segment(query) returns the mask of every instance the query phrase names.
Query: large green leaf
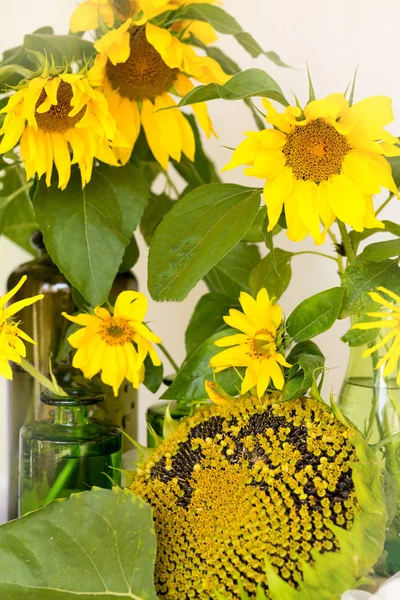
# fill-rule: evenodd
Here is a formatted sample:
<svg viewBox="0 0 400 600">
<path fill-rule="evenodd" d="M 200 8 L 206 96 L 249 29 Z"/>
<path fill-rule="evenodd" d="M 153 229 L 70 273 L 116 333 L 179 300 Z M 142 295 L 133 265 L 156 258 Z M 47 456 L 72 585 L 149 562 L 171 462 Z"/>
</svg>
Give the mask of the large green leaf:
<svg viewBox="0 0 400 600">
<path fill-rule="evenodd" d="M 231 302 L 237 304 L 239 295 L 241 291 L 250 292 L 249 283 L 249 274 L 258 262 L 260 258 L 258 247 L 241 242 L 215 265 L 204 278 L 209 290 L 216 293 L 224 294 L 231 297 Z"/>
<path fill-rule="evenodd" d="M 397 256 L 396 257 L 400 256 L 400 237 L 399 239 L 395 239 L 378 242 L 366 246 L 360 256 L 363 260 L 378 262 Z"/>
<path fill-rule="evenodd" d="M 172 208 L 175 202 L 166 194 L 163 193 L 159 195 L 150 194 L 149 200 L 144 212 L 140 225 L 140 229 L 147 244 L 150 245 L 152 238 L 157 227 L 164 217 Z"/>
<path fill-rule="evenodd" d="M 287 323 L 287 333 L 298 342 L 308 340 L 322 333 L 330 328 L 338 318 L 342 304 L 343 292 L 342 288 L 336 287 L 317 294 L 305 300 L 297 306 L 288 318 Z"/>
<path fill-rule="evenodd" d="M 30 182 L 26 183 L 24 171 L 18 165 L 12 166 L 7 165 L 5 169 L 1 172 L 0 181 L 2 185 L 0 196 L 0 234 L 2 234 L 27 251 L 33 254 L 34 252 L 30 243 L 30 238 L 32 234 L 38 227 L 33 216 L 32 205 L 29 195 Z"/>
<path fill-rule="evenodd" d="M 226 83 L 222 85 L 214 83 L 197 87 L 182 98 L 179 105 L 184 106 L 220 98 L 226 100 L 238 100 L 257 96 L 269 98 L 278 102 L 285 106 L 289 105 L 279 85 L 273 78 L 263 71 L 258 69 L 249 69 L 236 75 Z"/>
<path fill-rule="evenodd" d="M 190 356 L 179 371 L 171 385 L 163 395 L 161 399 L 180 400 L 201 400 L 207 398 L 205 390 L 205 380 L 214 380 L 213 369 L 209 366 L 210 358 L 222 350 L 215 345 L 215 341 L 223 337 L 237 333 L 237 331 L 232 329 L 227 329 L 215 334 L 202 343 Z M 235 370 L 231 368 L 215 375 L 215 380 L 222 388 L 226 393 L 236 395 L 240 389 L 241 379 Z"/>
<path fill-rule="evenodd" d="M 367 308 L 370 302 L 368 293 L 378 286 L 382 286 L 387 288 L 398 294 L 400 293 L 400 270 L 396 260 L 386 260 L 379 262 L 364 261 L 360 256 L 355 261 L 348 266 L 342 276 L 342 286 L 344 290 L 342 309 L 340 314 L 340 318 L 344 318 L 356 314 L 362 314 Z"/>
<path fill-rule="evenodd" d="M 229 313 L 229 309 L 233 307 L 232 298 L 226 295 L 217 293 L 209 293 L 200 298 L 191 317 L 189 324 L 186 330 L 185 337 L 186 350 L 188 356 L 193 352 L 208 338 L 226 326 L 223 317 Z"/>
<path fill-rule="evenodd" d="M 293 375 L 287 382 L 284 389 L 284 399 L 289 400 L 297 398 L 306 392 L 312 385 L 314 376 L 315 380 L 321 375 L 325 360 L 324 356 L 317 345 L 311 341 L 302 341 L 297 344 L 288 355 L 287 362 L 292 365 L 291 371 Z"/>
<path fill-rule="evenodd" d="M 166 215 L 158 227 L 151 241 L 149 257 L 149 290 L 154 300 L 183 300 L 191 290 L 206 273 L 241 240 L 252 224 L 259 209 L 260 199 L 258 190 L 231 184 L 209 184 L 198 188 L 181 198 Z"/>
<path fill-rule="evenodd" d="M 24 40 L 24 48 L 29 51 L 39 52 L 48 57 L 53 57 L 56 64 L 60 66 L 64 65 L 69 62 L 76 60 L 88 60 L 95 52 L 92 43 L 76 35 L 55 35 L 43 33 L 35 33 L 25 35 Z"/>
<path fill-rule="evenodd" d="M 82 190 L 79 170 L 74 170 L 66 190 L 62 191 L 53 186 L 48 189 L 42 178 L 33 201 L 36 219 L 43 233 L 47 250 L 59 269 L 91 305 L 98 305 L 104 303 L 122 261 L 125 249 L 142 217 L 148 196 L 147 184 L 137 168 L 129 164 L 124 167 L 114 168 L 103 165 L 95 169 L 88 185 Z"/>
<path fill-rule="evenodd" d="M 270 296 L 278 299 L 284 292 L 287 288 L 290 282 L 292 274 L 290 263 L 293 253 L 277 248 L 276 248 L 264 257 L 252 271 L 250 275 L 250 285 L 251 293 L 255 296 L 261 288 L 266 288 Z"/>
<path fill-rule="evenodd" d="M 170 21 L 193 20 L 207 21 L 217 31 L 223 34 L 233 35 L 241 46 L 254 58 L 263 54 L 267 56 L 276 64 L 280 66 L 286 66 L 275 52 L 265 52 L 255 39 L 249 33 L 245 32 L 237 21 L 220 7 L 210 4 L 202 4 L 201 2 L 191 4 L 185 7 L 180 11 L 173 13 Z"/>
<path fill-rule="evenodd" d="M 129 491 L 116 488 L 111 491 L 99 489 L 74 495 L 69 500 L 52 502 L 43 509 L 34 512 L 0 527 L 0 596 L 2 600 L 70 600 L 81 598 L 87 600 L 129 599 L 136 600 L 156 600 L 153 576 L 156 548 L 151 509 L 144 501 Z"/>
</svg>

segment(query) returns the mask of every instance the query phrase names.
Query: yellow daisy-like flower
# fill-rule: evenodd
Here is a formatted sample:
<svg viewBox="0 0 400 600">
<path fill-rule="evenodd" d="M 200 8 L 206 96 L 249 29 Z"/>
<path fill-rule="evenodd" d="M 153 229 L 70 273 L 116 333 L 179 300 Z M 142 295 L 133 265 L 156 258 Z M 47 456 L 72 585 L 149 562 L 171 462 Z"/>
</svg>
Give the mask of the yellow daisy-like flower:
<svg viewBox="0 0 400 600">
<path fill-rule="evenodd" d="M 279 113 L 268 100 L 263 100 L 267 113 L 266 121 L 275 128 L 247 134 L 247 139 L 239 145 L 225 169 L 231 169 L 240 165 L 249 165 L 246 174 L 267 180 L 264 189 L 264 199 L 268 210 L 269 232 L 276 226 L 284 206 L 288 230 L 288 237 L 294 241 L 300 241 L 310 234 L 318 245 L 323 242 L 326 231 L 337 218 L 357 231 L 369 228 L 385 226 L 375 217 L 372 195 L 380 192 L 383 186 L 398 196 L 398 191 L 392 176 L 391 168 L 385 156 L 400 155 L 400 149 L 394 145 L 399 141 L 383 127 L 394 120 L 390 98 L 379 96 L 364 99 L 351 106 L 343 94 L 337 93 L 320 100 L 311 101 L 302 111 L 299 107 L 287 107 L 283 113 Z"/>
<path fill-rule="evenodd" d="M 82 74 L 62 74 L 54 76 L 44 74 L 39 77 L 35 77 L 11 96 L 7 104 L 0 112 L 6 114 L 0 133 L 3 137 L 0 146 L 0 154 L 7 152 L 19 143 L 21 155 L 26 170 L 27 180 L 35 173 L 40 177 L 46 173 L 46 184 L 50 186 L 54 162 L 58 172 L 60 189 L 65 189 L 70 178 L 71 164 L 79 164 L 83 187 L 90 180 L 94 158 L 118 167 L 118 162 L 110 145 L 117 144 L 127 147 L 127 143 L 118 132 L 116 124 L 110 113 L 107 102 L 103 95 L 92 87 L 87 77 Z M 70 149 L 73 154 L 71 159 Z"/>
<path fill-rule="evenodd" d="M 219 372 L 230 367 L 247 367 L 241 389 L 243 395 L 256 386 L 259 399 L 264 394 L 271 380 L 277 389 L 281 390 L 284 385 L 284 378 L 281 366 L 290 367 L 282 354 L 278 352 L 276 341 L 278 330 L 282 322 L 282 308 L 278 305 L 274 305 L 274 300 L 270 299 L 267 291 L 264 287 L 258 292 L 256 300 L 243 291 L 239 299 L 243 312 L 235 309 L 231 309 L 228 316 L 223 319 L 229 326 L 244 333 L 224 337 L 214 343 L 219 347 L 232 347 L 215 355 L 210 361 L 210 366 Z"/>
<path fill-rule="evenodd" d="M 398 367 L 400 358 L 400 296 L 382 286 L 375 288 L 390 298 L 392 302 L 386 299 L 380 294 L 376 292 L 369 293 L 370 298 L 375 302 L 383 306 L 386 310 L 383 312 L 370 312 L 366 315 L 373 318 L 380 318 L 381 320 L 377 321 L 357 323 L 351 328 L 362 330 L 378 329 L 382 330 L 389 329 L 389 333 L 382 337 L 373 347 L 369 348 L 363 353 L 363 357 L 367 357 L 376 351 L 385 346 L 392 340 L 392 344 L 384 356 L 377 362 L 376 369 L 381 368 L 384 364 L 383 376 L 386 377 L 392 374 L 394 370 Z M 400 368 L 396 380 L 397 385 L 400 385 Z"/>
<path fill-rule="evenodd" d="M 143 322 L 148 306 L 147 300 L 143 293 L 132 291 L 125 291 L 120 293 L 116 301 L 113 313 L 102 307 L 96 307 L 93 314 L 81 314 L 74 316 L 63 313 L 64 317 L 83 327 L 69 336 L 68 340 L 72 347 L 77 349 L 73 359 L 73 366 L 82 370 L 85 377 L 90 379 L 101 371 L 101 378 L 104 383 L 113 387 L 114 395 L 117 396 L 119 388 L 125 378 L 137 389 L 144 378 L 145 373 L 144 362 L 148 353 L 155 366 L 162 364 L 151 342 L 161 343 L 161 339 L 147 328 Z"/>
<path fill-rule="evenodd" d="M 198 0 L 86 0 L 76 7 L 71 17 L 70 24 L 70 32 L 79 32 L 92 30 L 99 27 L 101 21 L 109 27 L 113 27 L 117 18 L 121 22 L 133 17 L 136 25 L 140 25 L 170 10 L 176 10 L 189 4 L 198 3 Z M 215 30 L 209 23 L 195 20 L 183 20 L 173 24 L 172 31 L 184 31 L 184 38 L 188 38 L 191 33 L 202 42 L 207 45 L 217 41 L 217 36 Z M 218 0 L 203 0 L 200 4 L 214 4 Z"/>
<path fill-rule="evenodd" d="M 95 43 L 95 48 L 99 53 L 89 75 L 94 83 L 100 85 L 107 98 L 110 111 L 117 123 L 120 131 L 129 144 L 131 149 L 115 149 L 116 157 L 124 164 L 128 161 L 141 129 L 143 127 L 149 146 L 154 156 L 165 170 L 168 166 L 170 157 L 179 162 L 183 152 L 190 160 L 194 160 L 195 146 L 194 134 L 188 122 L 179 109 L 160 111 L 160 109 L 176 106 L 176 102 L 168 92 L 183 96 L 195 87 L 189 77 L 206 84 L 213 82 L 224 83 L 230 78 L 222 70 L 219 64 L 211 58 L 198 56 L 190 46 L 182 42 L 169 31 L 149 22 L 139 26 L 129 18 L 121 27 L 110 31 Z M 193 106 L 197 119 L 207 136 L 215 133 L 204 102 Z"/>
<path fill-rule="evenodd" d="M 35 345 L 35 341 L 31 338 L 18 327 L 19 323 L 13 320 L 14 315 L 25 307 L 30 305 L 43 298 L 43 295 L 39 295 L 18 301 L 6 307 L 7 304 L 11 299 L 19 290 L 25 282 L 27 277 L 23 276 L 17 285 L 10 291 L 0 298 L 0 375 L 10 380 L 13 378 L 12 371 L 9 362 L 10 361 L 20 364 L 22 358 L 26 358 L 26 349 L 23 340 Z"/>
</svg>

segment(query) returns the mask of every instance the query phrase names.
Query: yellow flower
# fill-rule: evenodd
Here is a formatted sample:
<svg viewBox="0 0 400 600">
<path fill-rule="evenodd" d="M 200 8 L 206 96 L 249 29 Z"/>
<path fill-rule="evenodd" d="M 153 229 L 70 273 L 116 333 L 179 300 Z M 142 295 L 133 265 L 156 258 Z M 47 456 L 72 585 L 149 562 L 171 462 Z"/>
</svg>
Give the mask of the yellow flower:
<svg viewBox="0 0 400 600">
<path fill-rule="evenodd" d="M 12 317 L 22 309 L 43 298 L 43 295 L 39 295 L 18 301 L 6 307 L 6 305 L 9 301 L 19 290 L 25 282 L 27 277 L 23 276 L 17 285 L 10 291 L 0 298 L 0 375 L 8 379 L 12 380 L 12 370 L 9 364 L 9 360 L 17 363 L 21 363 L 21 359 L 26 357 L 26 349 L 22 340 L 35 344 L 34 340 L 32 339 L 18 327 L 19 323 L 12 320 Z"/>
<path fill-rule="evenodd" d="M 97 90 L 93 89 L 87 77 L 82 74 L 62 74 L 55 76 L 46 75 L 44 71 L 41 77 L 35 77 L 10 97 L 7 104 L 0 112 L 6 114 L 0 133 L 3 137 L 0 146 L 0 153 L 6 153 L 20 142 L 21 157 L 25 165 L 27 180 L 35 173 L 40 177 L 46 173 L 46 184 L 50 186 L 54 162 L 58 172 L 60 189 L 65 189 L 70 178 L 71 164 L 77 163 L 80 168 L 83 186 L 90 180 L 94 158 L 118 167 L 116 158 L 109 144 L 128 145 L 118 132 L 115 121 L 110 114 L 107 102 L 102 94 Z M 74 154 L 71 160 L 70 148 Z"/>
<path fill-rule="evenodd" d="M 125 291 L 119 294 L 112 314 L 106 309 L 102 307 L 96 307 L 93 314 L 81 314 L 74 316 L 63 313 L 64 317 L 83 327 L 69 336 L 68 341 L 77 351 L 73 359 L 73 366 L 82 370 L 85 377 L 90 379 L 101 371 L 101 378 L 104 383 L 113 387 L 115 396 L 117 396 L 119 388 L 125 378 L 132 383 L 133 387 L 138 388 L 144 379 L 145 371 L 144 362 L 148 353 L 154 365 L 162 364 L 151 342 L 161 343 L 160 338 L 149 330 L 143 323 L 148 306 L 146 297 L 141 292 Z"/>
<path fill-rule="evenodd" d="M 231 327 L 244 333 L 225 337 L 215 342 L 218 347 L 233 347 L 216 354 L 210 361 L 210 365 L 219 372 L 230 367 L 247 367 L 244 379 L 241 388 L 241 394 L 245 394 L 256 385 L 259 399 L 264 394 L 271 380 L 277 389 L 282 390 L 284 383 L 284 377 L 280 365 L 290 367 L 283 355 L 278 352 L 276 341 L 278 330 L 282 322 L 282 308 L 278 305 L 274 305 L 265 288 L 258 292 L 256 300 L 248 294 L 242 291 L 239 300 L 244 313 L 232 308 L 228 317 L 224 317 L 225 322 Z"/>
<path fill-rule="evenodd" d="M 194 160 L 195 146 L 194 134 L 188 122 L 180 110 L 159 110 L 164 108 L 177 106 L 169 91 L 181 97 L 195 88 L 189 77 L 206 84 L 213 82 L 224 83 L 229 79 L 216 61 L 208 57 L 197 56 L 193 49 L 168 31 L 148 22 L 144 25 L 138 26 L 129 18 L 121 27 L 110 31 L 95 43 L 95 48 L 99 53 L 89 74 L 93 82 L 100 86 L 107 97 L 110 111 L 117 123 L 120 131 L 129 144 L 131 149 L 115 149 L 116 156 L 124 164 L 128 161 L 142 126 L 152 153 L 163 168 L 167 169 L 170 157 L 179 162 L 183 152 L 190 160 Z M 215 133 L 204 102 L 193 106 L 197 119 L 207 136 Z"/>
<path fill-rule="evenodd" d="M 400 296 L 389 290 L 383 287 L 376 287 L 378 291 L 383 293 L 393 300 L 396 304 L 387 300 L 380 294 L 376 292 L 369 293 L 370 298 L 375 302 L 383 306 L 387 310 L 383 312 L 369 312 L 366 316 L 382 319 L 377 321 L 358 323 L 353 325 L 352 329 L 368 330 L 372 329 L 391 330 L 385 336 L 381 337 L 380 341 L 363 353 L 363 357 L 367 357 L 387 344 L 393 339 L 391 346 L 383 357 L 377 362 L 376 369 L 378 369 L 385 365 L 383 372 L 384 377 L 390 376 L 398 366 L 400 357 Z M 400 385 L 400 368 L 396 380 L 397 385 Z"/>
<path fill-rule="evenodd" d="M 76 7 L 71 17 L 70 24 L 70 32 L 79 32 L 93 30 L 100 26 L 101 21 L 109 27 L 113 27 L 117 18 L 121 22 L 133 17 L 135 24 L 139 25 L 158 16 L 163 13 L 171 10 L 175 10 L 190 4 L 198 3 L 198 0 L 86 0 Z M 185 39 L 191 33 L 202 42 L 207 45 L 216 41 L 217 36 L 213 27 L 207 22 L 191 20 L 183 20 L 173 24 L 172 31 L 183 31 Z M 213 4 L 217 0 L 203 0 L 200 4 Z"/>
<path fill-rule="evenodd" d="M 276 226 L 284 205 L 289 238 L 294 241 L 300 241 L 310 234 L 318 245 L 323 242 L 326 230 L 331 226 L 336 217 L 357 231 L 369 228 L 385 226 L 375 217 L 372 195 L 380 192 L 383 187 L 398 195 L 389 163 L 384 156 L 400 155 L 400 149 L 395 146 L 398 140 L 383 128 L 394 119 L 390 99 L 382 96 L 367 98 L 350 106 L 343 94 L 337 93 L 320 100 L 311 101 L 303 110 L 297 107 L 287 107 L 283 113 L 279 113 L 268 100 L 263 100 L 267 113 L 266 121 L 275 128 L 247 134 L 247 139 L 239 145 L 225 169 L 229 169 L 242 165 L 249 165 L 246 174 L 265 179 L 264 198 L 268 210 L 269 232 Z"/>
</svg>

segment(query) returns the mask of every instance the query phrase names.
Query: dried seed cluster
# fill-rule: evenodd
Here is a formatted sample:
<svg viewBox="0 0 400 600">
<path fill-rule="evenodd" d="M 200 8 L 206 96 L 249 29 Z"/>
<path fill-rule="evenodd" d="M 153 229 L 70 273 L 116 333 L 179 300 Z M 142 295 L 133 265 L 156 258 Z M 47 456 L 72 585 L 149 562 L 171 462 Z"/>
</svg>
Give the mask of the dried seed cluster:
<svg viewBox="0 0 400 600">
<path fill-rule="evenodd" d="M 216 589 L 226 598 L 239 598 L 238 577 L 250 596 L 254 596 L 258 583 L 262 586 L 268 598 L 268 585 L 263 557 L 267 556 L 281 577 L 296 588 L 301 578 L 301 560 L 312 563 L 311 550 L 336 552 L 338 547 L 331 523 L 350 530 L 357 507 L 351 472 L 351 462 L 357 460 L 352 442 L 353 431 L 339 422 L 323 404 L 305 398 L 288 404 L 254 399 L 226 407 L 213 407 L 197 413 L 185 421 L 174 434 L 163 443 L 139 472 L 131 489 L 152 505 L 158 542 L 158 551 L 155 575 L 158 596 L 174 599 L 198 598 L 203 599 L 215 598 Z"/>
</svg>

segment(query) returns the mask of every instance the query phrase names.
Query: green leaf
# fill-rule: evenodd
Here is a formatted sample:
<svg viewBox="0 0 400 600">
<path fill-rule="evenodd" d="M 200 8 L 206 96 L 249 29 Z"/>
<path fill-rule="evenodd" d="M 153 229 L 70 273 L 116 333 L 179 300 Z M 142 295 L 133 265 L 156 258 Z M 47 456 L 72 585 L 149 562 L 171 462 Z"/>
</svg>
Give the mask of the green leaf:
<svg viewBox="0 0 400 600">
<path fill-rule="evenodd" d="M 179 371 L 171 385 L 161 398 L 169 400 L 201 400 L 207 398 L 205 390 L 205 380 L 214 380 L 213 369 L 209 366 L 210 358 L 222 350 L 216 346 L 214 342 L 223 337 L 237 333 L 237 330 L 227 329 L 213 335 L 201 344 L 190 356 Z M 215 375 L 215 380 L 228 395 L 236 395 L 241 384 L 240 378 L 234 369 L 231 368 Z"/>
<path fill-rule="evenodd" d="M 376 287 L 382 286 L 387 288 L 398 294 L 400 293 L 400 269 L 397 264 L 397 260 L 385 260 L 381 262 L 373 262 L 363 261 L 359 256 L 355 261 L 348 266 L 342 276 L 342 285 L 344 292 L 342 308 L 339 318 L 344 318 L 356 314 L 362 314 L 366 309 L 371 301 L 367 293 L 371 291 Z"/>
<path fill-rule="evenodd" d="M 20 65 L 16 64 L 10 64 L 6 65 L 0 66 L 0 83 L 2 88 L 9 85 L 16 85 L 16 83 L 23 79 L 29 79 L 32 75 L 32 71 Z"/>
<path fill-rule="evenodd" d="M 103 165 L 94 170 L 91 180 L 82 191 L 79 171 L 74 169 L 67 189 L 62 191 L 53 186 L 48 188 L 42 179 L 39 183 L 33 204 L 36 218 L 44 237 L 45 245 L 52 259 L 67 278 L 79 291 L 92 306 L 101 305 L 106 300 L 123 258 L 125 249 L 142 216 L 148 197 L 148 186 L 136 167 L 129 164 L 124 167 L 116 168 Z"/>
<path fill-rule="evenodd" d="M 208 338 L 221 329 L 227 327 L 222 317 L 229 314 L 229 309 L 233 307 L 232 298 L 226 295 L 217 293 L 209 293 L 202 297 L 197 304 L 192 315 L 185 334 L 185 339 L 186 351 L 188 356 L 193 352 Z"/>
<path fill-rule="evenodd" d="M 151 194 L 140 224 L 140 230 L 147 244 L 150 245 L 152 238 L 157 227 L 164 217 L 172 208 L 175 203 L 169 196 L 163 193 L 159 195 Z"/>
<path fill-rule="evenodd" d="M 266 216 L 266 207 L 264 206 L 260 208 L 260 209 L 252 225 L 246 234 L 243 240 L 244 241 L 255 243 L 259 243 L 264 241 L 264 236 L 263 227 Z"/>
<path fill-rule="evenodd" d="M 88 60 L 95 52 L 92 43 L 76 35 L 56 35 L 37 33 L 24 35 L 24 45 L 25 49 L 36 52 L 39 52 L 48 57 L 53 57 L 55 62 L 59 67 L 69 62 L 79 60 Z"/>
<path fill-rule="evenodd" d="M 180 162 L 173 161 L 174 168 L 189 185 L 188 191 L 202 185 L 209 183 L 216 183 L 222 181 L 216 171 L 214 164 L 204 151 L 196 119 L 191 115 L 184 115 L 189 122 L 194 134 L 196 147 L 195 158 L 194 163 L 184 155 Z"/>
<path fill-rule="evenodd" d="M 128 271 L 130 271 L 137 262 L 139 258 L 139 249 L 134 235 L 133 235 L 128 245 L 125 249 L 124 255 L 121 264 L 119 268 L 119 273 L 125 273 Z"/>
<path fill-rule="evenodd" d="M 236 75 L 223 85 L 213 83 L 196 87 L 196 88 L 183 97 L 178 106 L 184 106 L 220 98 L 226 100 L 238 100 L 253 97 L 266 97 L 276 101 L 285 106 L 289 105 L 278 83 L 264 71 L 257 69 L 249 69 Z"/>
<path fill-rule="evenodd" d="M 150 293 L 155 300 L 183 300 L 200 279 L 241 240 L 254 221 L 260 205 L 259 190 L 231 184 L 209 184 L 198 188 L 181 198 L 166 215 L 154 234 L 150 247 L 149 260 L 149 280 L 148 284 Z"/>
<path fill-rule="evenodd" d="M 204 279 L 208 287 L 211 292 L 221 293 L 231 297 L 231 302 L 237 304 L 240 293 L 242 291 L 250 292 L 249 281 L 249 274 L 258 262 L 260 258 L 258 247 L 241 242 L 235 247 L 212 268 Z"/>
<path fill-rule="evenodd" d="M 400 156 L 397 156 L 393 157 L 387 157 L 386 160 L 390 163 L 392 170 L 392 175 L 397 187 L 399 188 L 400 186 Z"/>
<path fill-rule="evenodd" d="M 379 228 L 366 229 L 362 232 L 350 231 L 349 234 L 353 248 L 356 252 L 358 248 L 360 243 L 366 239 L 377 233 L 381 234 L 384 233 L 391 233 L 396 236 L 400 238 L 400 225 L 390 221 L 386 220 L 381 222 L 383 222 L 385 226 L 385 229 Z"/>
<path fill-rule="evenodd" d="M 1 187 L 0 198 L 0 234 L 4 235 L 31 254 L 35 254 L 30 242 L 31 236 L 38 228 L 33 215 L 32 204 L 29 195 L 29 189 L 30 183 L 25 183 L 25 172 L 17 165 L 13 166 L 9 166 L 3 171 L 1 171 L 0 180 Z"/>
<path fill-rule="evenodd" d="M 145 502 L 128 490 L 115 489 L 111 490 L 96 489 L 72 496 L 69 500 L 52 502 L 44 508 L 0 527 L 0 595 L 3 600 L 72 600 L 79 597 L 88 600 L 126 599 L 139 600 L 156 600 L 153 576 L 156 548 L 151 509 Z"/>
<path fill-rule="evenodd" d="M 334 323 L 338 317 L 342 304 L 343 292 L 342 288 L 336 287 L 314 295 L 300 303 L 294 310 L 288 318 L 287 323 L 287 333 L 297 341 L 303 341 L 308 340 L 328 330 Z"/>
<path fill-rule="evenodd" d="M 297 398 L 306 392 L 312 386 L 313 380 L 313 375 L 316 379 L 322 372 L 325 360 L 324 356 L 317 345 L 311 341 L 305 341 L 297 343 L 287 357 L 287 362 L 298 369 L 293 369 L 294 377 L 287 382 L 284 389 L 284 400 L 291 400 Z"/>
<path fill-rule="evenodd" d="M 163 364 L 158 366 L 154 366 L 151 359 L 149 355 L 145 358 L 145 378 L 143 382 L 146 387 L 153 393 L 156 393 L 160 387 L 163 381 L 163 375 L 164 371 Z"/>
<path fill-rule="evenodd" d="M 265 52 L 255 39 L 248 33 L 243 31 L 242 27 L 234 18 L 221 8 L 212 4 L 193 3 L 176 12 L 172 18 L 172 21 L 191 20 L 207 21 L 218 32 L 224 34 L 233 35 L 241 46 L 254 58 L 263 54 L 279 66 L 287 67 L 275 52 Z"/>
<path fill-rule="evenodd" d="M 289 285 L 292 276 L 291 263 L 292 253 L 275 247 L 274 251 L 266 255 L 250 273 L 250 287 L 252 295 L 255 296 L 261 288 L 266 288 L 270 297 L 280 298 Z"/>
<path fill-rule="evenodd" d="M 396 256 L 400 256 L 400 239 L 386 240 L 388 241 L 377 242 L 369 245 L 365 247 L 363 251 L 360 255 L 360 259 L 368 261 L 372 261 L 376 262 L 385 260 Z"/>
</svg>

